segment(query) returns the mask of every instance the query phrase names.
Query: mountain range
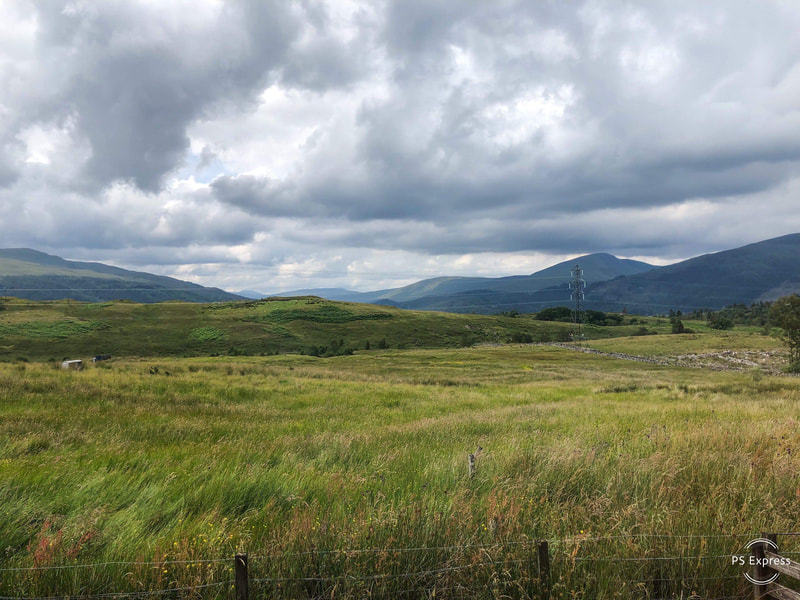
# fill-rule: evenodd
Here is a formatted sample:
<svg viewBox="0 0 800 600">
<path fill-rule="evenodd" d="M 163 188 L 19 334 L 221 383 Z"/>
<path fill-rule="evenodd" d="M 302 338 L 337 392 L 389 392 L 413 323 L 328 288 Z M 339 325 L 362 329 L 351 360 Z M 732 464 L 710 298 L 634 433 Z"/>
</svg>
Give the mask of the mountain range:
<svg viewBox="0 0 800 600">
<path fill-rule="evenodd" d="M 76 301 L 97 302 L 124 299 L 142 303 L 169 301 L 211 302 L 229 300 L 240 300 L 244 298 L 216 288 L 210 288 L 168 277 L 133 271 L 94 262 L 71 261 L 31 249 L 18 248 L 14 249 L 0 249 L 0 296 L 10 296 L 34 300 L 55 300 L 68 298 Z"/>
<path fill-rule="evenodd" d="M 597 283 L 586 290 L 587 306 L 600 306 L 604 310 L 621 310 L 624 306 L 631 312 L 643 314 L 664 313 L 671 308 L 685 311 L 697 308 L 719 308 L 733 304 L 749 304 L 761 301 L 770 301 L 788 295 L 800 292 L 800 232 L 752 244 L 738 248 L 705 255 L 631 276 Z"/>
<path fill-rule="evenodd" d="M 365 292 L 336 288 L 312 288 L 279 293 L 272 296 L 319 296 L 330 300 L 389 305 L 401 308 L 465 313 L 534 312 L 550 306 L 570 305 L 570 273 L 577 264 L 584 270 L 586 308 L 607 311 L 626 311 L 641 314 L 663 314 L 672 309 L 686 311 L 701 308 L 719 309 L 725 306 L 771 300 L 800 291 L 800 237 L 798 233 L 705 255 L 662 267 L 601 253 L 585 255 L 552 266 L 532 274 L 506 277 L 438 277 L 424 280 L 402 287 Z M 167 277 L 132 271 L 97 263 L 71 261 L 30 249 L 0 249 L 0 296 L 13 296 L 35 300 L 71 299 L 92 302 L 126 299 L 138 302 L 155 302 L 173 300 L 200 302 L 228 301 L 270 296 L 250 290 L 235 294 Z"/>
<path fill-rule="evenodd" d="M 734 249 L 708 254 L 659 268 L 643 262 L 622 259 L 603 253 L 581 256 L 529 275 L 494 278 L 440 277 L 421 281 L 404 287 L 361 293 L 337 288 L 297 290 L 276 295 L 318 295 L 327 299 L 390 305 L 410 309 L 487 314 L 512 311 L 535 312 L 547 307 L 570 304 L 569 281 L 573 267 L 580 264 L 586 282 L 585 305 L 589 309 L 609 311 L 626 310 L 641 314 L 662 314 L 672 309 L 686 311 L 701 308 L 717 309 L 733 304 L 748 304 L 800 292 L 800 234 L 791 234 Z"/>
</svg>

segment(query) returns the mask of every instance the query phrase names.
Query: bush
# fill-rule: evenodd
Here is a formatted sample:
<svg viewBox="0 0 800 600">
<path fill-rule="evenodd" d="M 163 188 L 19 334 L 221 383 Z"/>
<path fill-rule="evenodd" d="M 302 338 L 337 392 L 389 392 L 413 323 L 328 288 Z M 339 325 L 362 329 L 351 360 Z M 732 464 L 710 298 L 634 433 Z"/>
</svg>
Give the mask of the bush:
<svg viewBox="0 0 800 600">
<path fill-rule="evenodd" d="M 607 324 L 607 316 L 604 312 L 600 311 L 590 310 L 586 310 L 583 314 L 583 322 L 589 324 L 598 325 L 602 326 Z"/>
<path fill-rule="evenodd" d="M 535 318 L 538 320 L 551 321 L 569 321 L 571 317 L 572 312 L 570 308 L 563 306 L 553 307 L 544 309 L 536 314 Z"/>
<path fill-rule="evenodd" d="M 708 318 L 708 324 L 711 329 L 720 330 L 728 330 L 733 329 L 734 325 L 733 319 L 719 313 L 711 313 Z"/>
</svg>

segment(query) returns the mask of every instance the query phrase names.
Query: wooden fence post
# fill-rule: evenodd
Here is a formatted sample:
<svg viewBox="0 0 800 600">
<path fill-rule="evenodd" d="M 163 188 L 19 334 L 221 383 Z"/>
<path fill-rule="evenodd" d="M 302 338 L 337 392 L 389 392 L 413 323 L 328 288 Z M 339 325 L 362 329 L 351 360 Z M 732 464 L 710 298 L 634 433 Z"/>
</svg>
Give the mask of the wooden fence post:
<svg viewBox="0 0 800 600">
<path fill-rule="evenodd" d="M 237 553 L 235 556 L 235 592 L 236 600 L 248 600 L 248 557 L 247 553 Z"/>
<path fill-rule="evenodd" d="M 539 577 L 541 589 L 540 592 L 540 597 L 544 600 L 549 600 L 550 596 L 550 567 L 549 546 L 547 540 L 542 540 L 537 543 L 538 557 Z"/>
<path fill-rule="evenodd" d="M 468 471 L 469 477 L 471 480 L 474 476 L 476 471 L 475 459 L 475 455 L 470 453 L 468 456 Z"/>
<path fill-rule="evenodd" d="M 762 563 L 766 560 L 767 545 L 763 542 L 752 545 L 751 552 L 753 559 L 753 565 L 751 575 L 756 581 L 765 581 L 769 579 L 775 571 Z M 753 584 L 754 600 L 760 600 L 768 594 L 768 585 Z M 762 533 L 761 537 L 776 543 L 777 535 L 772 533 Z"/>
<path fill-rule="evenodd" d="M 755 543 L 751 548 L 752 565 L 751 572 L 752 578 L 757 581 L 762 581 L 766 578 L 764 574 L 765 570 L 759 563 L 765 558 L 763 542 Z M 766 586 L 753 583 L 753 590 L 754 600 L 761 600 L 762 595 L 766 593 Z"/>
</svg>

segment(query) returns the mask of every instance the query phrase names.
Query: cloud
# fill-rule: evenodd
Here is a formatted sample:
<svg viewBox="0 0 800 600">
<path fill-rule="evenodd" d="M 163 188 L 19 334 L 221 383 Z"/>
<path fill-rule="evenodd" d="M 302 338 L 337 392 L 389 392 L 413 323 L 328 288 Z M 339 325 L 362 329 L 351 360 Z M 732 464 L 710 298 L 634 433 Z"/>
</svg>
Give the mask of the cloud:
<svg viewBox="0 0 800 600">
<path fill-rule="evenodd" d="M 361 261 L 391 275 L 393 260 L 479 270 L 499 265 L 498 256 L 558 257 L 599 250 L 669 260 L 800 230 L 794 206 L 800 175 L 800 115 L 795 107 L 800 88 L 800 9 L 791 3 L 657 1 L 636 5 L 587 0 L 578 3 L 480 2 L 471 0 L 297 1 L 75 2 L 8 3 L 0 7 L 0 230 L 7 244 L 53 248 L 75 256 L 99 251 L 111 259 L 189 273 L 211 283 L 223 264 L 236 264 L 245 287 L 256 287 L 246 270 L 288 285 L 287 273 L 269 275 L 282 264 L 307 265 L 323 280 L 326 272 L 345 273 L 339 283 L 358 282 L 350 266 Z"/>
</svg>

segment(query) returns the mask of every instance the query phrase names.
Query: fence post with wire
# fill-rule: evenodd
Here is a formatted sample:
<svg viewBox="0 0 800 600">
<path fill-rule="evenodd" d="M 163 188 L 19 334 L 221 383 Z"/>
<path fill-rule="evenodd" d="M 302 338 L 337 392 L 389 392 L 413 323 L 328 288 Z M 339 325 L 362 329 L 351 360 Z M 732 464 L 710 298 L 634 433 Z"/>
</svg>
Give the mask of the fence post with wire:
<svg viewBox="0 0 800 600">
<path fill-rule="evenodd" d="M 753 560 L 751 577 L 757 582 L 769 582 L 767 583 L 753 583 L 754 600 L 761 600 L 767 598 L 778 600 L 800 600 L 800 593 L 779 584 L 775 580 L 780 573 L 796 580 L 800 580 L 800 564 L 779 553 L 777 543 L 777 534 L 771 533 L 762 533 L 761 537 L 751 548 Z"/>
<path fill-rule="evenodd" d="M 234 560 L 235 564 L 234 569 L 235 569 L 234 573 L 235 577 L 234 582 L 236 600 L 248 600 L 248 553 L 237 553 Z"/>
<path fill-rule="evenodd" d="M 800 594 L 792 589 L 800 578 L 800 562 L 794 562 L 797 552 L 777 549 L 776 537 L 789 538 L 800 533 L 667 535 L 657 534 L 584 535 L 544 539 L 520 538 L 453 545 L 352 548 L 316 548 L 310 551 L 282 552 L 261 555 L 242 552 L 220 558 L 15 566 L 0 563 L 0 600 L 51 600 L 56 597 L 79 597 L 83 599 L 193 597 L 218 600 L 247 600 L 251 597 L 334 598 L 388 598 L 410 600 L 426 597 L 458 599 L 472 598 L 489 585 L 495 595 L 535 600 L 612 595 L 660 599 L 753 600 L 800 600 Z M 748 562 L 737 551 L 750 548 L 756 566 L 745 575 L 740 570 Z M 770 578 L 787 577 L 782 586 Z"/>
</svg>

